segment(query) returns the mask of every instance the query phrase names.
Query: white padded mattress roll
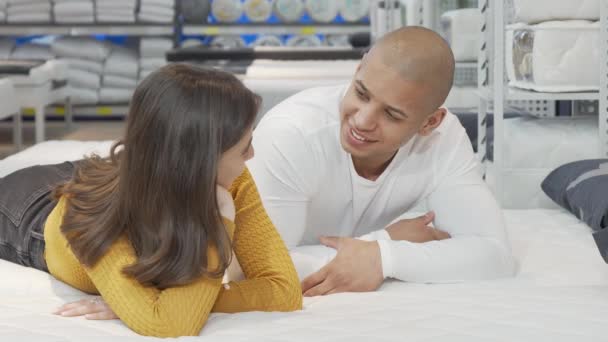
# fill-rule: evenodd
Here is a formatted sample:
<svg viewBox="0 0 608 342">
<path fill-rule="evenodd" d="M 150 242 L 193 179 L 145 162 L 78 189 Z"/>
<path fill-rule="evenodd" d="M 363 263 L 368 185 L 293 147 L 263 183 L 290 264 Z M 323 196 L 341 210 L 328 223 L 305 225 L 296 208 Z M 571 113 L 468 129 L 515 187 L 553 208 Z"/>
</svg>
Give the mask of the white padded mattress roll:
<svg viewBox="0 0 608 342">
<path fill-rule="evenodd" d="M 546 22 L 535 25 L 518 24 L 510 26 L 506 33 L 506 45 L 505 50 L 506 66 L 510 86 L 531 90 L 551 92 L 588 91 L 599 89 L 599 68 L 600 62 L 599 39 L 599 23 L 580 20 L 560 21 Z"/>
<path fill-rule="evenodd" d="M 265 60 L 258 59 L 254 61 L 248 68 L 246 74 L 248 79 L 304 80 L 323 79 L 343 79 L 344 83 L 348 82 L 356 70 L 359 61 L 346 60 L 324 61 L 309 60 L 297 61 L 287 61 Z"/>
<path fill-rule="evenodd" d="M 599 20 L 600 8 L 600 0 L 513 0 L 513 10 L 515 22 L 534 23 L 556 20 L 571 20 L 575 19 L 592 20 Z"/>
</svg>

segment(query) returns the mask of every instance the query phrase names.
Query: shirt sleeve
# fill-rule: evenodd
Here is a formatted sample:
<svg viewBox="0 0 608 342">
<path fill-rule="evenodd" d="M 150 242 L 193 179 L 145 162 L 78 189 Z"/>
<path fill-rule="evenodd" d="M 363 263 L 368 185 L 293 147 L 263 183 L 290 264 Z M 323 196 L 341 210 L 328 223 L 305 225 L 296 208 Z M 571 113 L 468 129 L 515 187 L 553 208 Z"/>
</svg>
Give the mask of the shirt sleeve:
<svg viewBox="0 0 608 342">
<path fill-rule="evenodd" d="M 230 282 L 222 287 L 212 311 L 216 312 L 271 311 L 291 311 L 301 309 L 302 305 L 302 293 L 300 283 L 295 268 L 284 243 L 264 209 L 254 182 L 249 173 L 246 169 L 242 176 L 234 182 L 239 185 L 231 190 L 237 210 L 235 218 L 234 251 L 246 279 L 238 282 Z"/>
<path fill-rule="evenodd" d="M 411 282 L 427 283 L 454 282 L 487 279 L 512 276 L 515 270 L 515 265 L 508 242 L 502 213 L 495 199 L 480 176 L 479 166 L 464 132 L 457 138 L 457 147 L 451 155 L 440 157 L 447 158 L 447 162 L 437 163 L 433 170 L 436 176 L 436 186 L 427 198 L 428 209 L 435 212 L 435 227 L 449 233 L 452 237 L 445 240 L 422 243 L 413 243 L 405 241 L 379 241 L 383 259 L 383 268 L 387 268 L 385 276 Z M 390 263 L 385 267 L 384 262 Z"/>
<path fill-rule="evenodd" d="M 279 118 L 261 123 L 255 130 L 253 143 L 256 151 L 254 158 L 247 163 L 248 167 L 254 179 L 267 212 L 289 249 L 298 246 L 302 240 L 307 226 L 307 216 L 311 196 L 317 189 L 317 179 L 320 175 L 318 161 L 310 144 L 306 142 L 302 133 L 286 121 Z"/>
</svg>

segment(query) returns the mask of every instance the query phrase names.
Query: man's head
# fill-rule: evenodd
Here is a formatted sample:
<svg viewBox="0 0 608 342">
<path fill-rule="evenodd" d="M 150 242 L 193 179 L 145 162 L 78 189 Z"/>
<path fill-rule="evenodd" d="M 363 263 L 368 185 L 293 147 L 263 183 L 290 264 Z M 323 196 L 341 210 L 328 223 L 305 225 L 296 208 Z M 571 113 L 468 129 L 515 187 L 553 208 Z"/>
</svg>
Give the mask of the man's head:
<svg viewBox="0 0 608 342">
<path fill-rule="evenodd" d="M 454 71 L 454 59 L 450 47 L 437 33 L 423 27 L 405 27 L 389 33 L 377 41 L 361 62 L 355 74 L 354 79 L 340 105 L 341 125 L 341 141 L 343 148 L 353 156 L 353 160 L 361 162 L 384 163 L 392 158 L 395 152 L 416 134 L 428 135 L 441 123 L 446 111 L 439 107 L 443 104 L 452 86 Z"/>
</svg>

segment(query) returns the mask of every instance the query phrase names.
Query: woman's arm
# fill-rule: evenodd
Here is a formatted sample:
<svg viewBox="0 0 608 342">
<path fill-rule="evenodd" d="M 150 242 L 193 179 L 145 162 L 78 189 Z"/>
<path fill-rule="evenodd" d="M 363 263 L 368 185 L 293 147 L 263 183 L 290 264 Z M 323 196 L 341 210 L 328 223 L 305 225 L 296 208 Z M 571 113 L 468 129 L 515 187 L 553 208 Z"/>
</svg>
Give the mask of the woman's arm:
<svg viewBox="0 0 608 342">
<path fill-rule="evenodd" d="M 145 287 L 132 277 L 125 275 L 122 271 L 125 267 L 135 262 L 136 256 L 130 243 L 124 237 L 116 241 L 105 255 L 91 268 L 87 268 L 88 275 L 105 301 L 116 315 L 130 328 L 139 334 L 160 337 L 170 337 L 186 335 L 198 335 L 203 327 L 214 304 L 221 287 L 221 278 L 201 277 L 197 280 L 187 285 L 160 290 L 153 287 Z M 219 263 L 217 253 L 213 247 L 208 250 L 209 269 L 214 269 Z M 234 224 L 228 220 L 223 220 L 228 227 Z"/>
<path fill-rule="evenodd" d="M 236 210 L 234 241 L 234 251 L 241 266 L 246 279 L 242 281 L 229 283 L 221 289 L 212 311 L 216 312 L 265 311 L 290 311 L 302 309 L 302 296 L 300 283 L 295 268 L 284 243 L 265 211 L 255 184 L 248 170 L 245 170 L 241 176 L 236 180 L 231 188 Z"/>
<path fill-rule="evenodd" d="M 183 287 L 184 295 L 142 287 L 134 279 L 120 279 L 127 284 L 119 285 L 106 279 L 98 264 L 90 273 L 91 278 L 99 288 L 103 301 L 86 299 L 64 305 L 55 312 L 64 316 L 86 315 L 87 319 L 114 319 L 119 318 L 134 330 L 142 334 L 158 336 L 170 336 L 192 334 L 198 334 L 207 319 L 210 308 L 209 301 L 213 298 L 215 302 L 211 302 L 214 312 L 265 311 L 289 311 L 302 309 L 302 296 L 300 284 L 294 267 L 283 241 L 266 214 L 251 176 L 247 170 L 237 180 L 231 190 L 236 206 L 236 229 L 228 220 L 224 220 L 230 231 L 234 231 L 234 250 L 247 279 L 239 282 L 231 282 L 224 287 L 221 286 L 221 279 L 208 279 Z M 124 249 L 127 257 L 118 258 L 122 266 L 112 266 L 113 272 L 124 278 L 120 270 L 134 260 L 133 249 L 123 240 L 119 246 L 113 246 L 112 251 L 116 255 L 118 249 Z M 139 294 L 133 299 L 127 292 L 135 292 Z M 174 301 L 175 307 L 169 307 L 171 296 Z M 176 315 L 165 319 L 168 315 Z M 103 259 L 112 256 L 108 254 Z M 110 260 L 103 260 L 110 264 Z"/>
</svg>

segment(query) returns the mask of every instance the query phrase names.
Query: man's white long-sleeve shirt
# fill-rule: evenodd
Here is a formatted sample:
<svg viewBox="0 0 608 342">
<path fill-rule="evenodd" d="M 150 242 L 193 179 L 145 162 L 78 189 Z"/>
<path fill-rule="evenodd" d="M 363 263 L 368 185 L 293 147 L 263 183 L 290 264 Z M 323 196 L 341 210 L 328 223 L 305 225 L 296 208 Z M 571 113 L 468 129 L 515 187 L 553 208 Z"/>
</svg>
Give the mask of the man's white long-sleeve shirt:
<svg viewBox="0 0 608 342">
<path fill-rule="evenodd" d="M 464 129 L 456 117 L 449 112 L 439 127 L 429 136 L 415 136 L 400 149 L 381 176 L 373 181 L 360 177 L 354 168 L 351 156 L 340 145 L 339 104 L 348 86 L 336 86 L 310 89 L 296 94 L 278 105 L 265 115 L 254 132 L 255 156 L 248 164 L 268 213 L 289 248 L 294 251 L 299 246 L 319 244 L 319 236 L 363 236 L 368 240 L 377 240 L 380 248 L 384 276 L 411 282 L 453 282 L 477 279 L 487 279 L 512 275 L 514 266 L 501 212 L 495 200 L 479 174 L 479 167 Z M 422 200 L 436 215 L 434 226 L 449 233 L 450 239 L 425 243 L 412 243 L 405 241 L 392 241 L 384 228 Z"/>
</svg>

